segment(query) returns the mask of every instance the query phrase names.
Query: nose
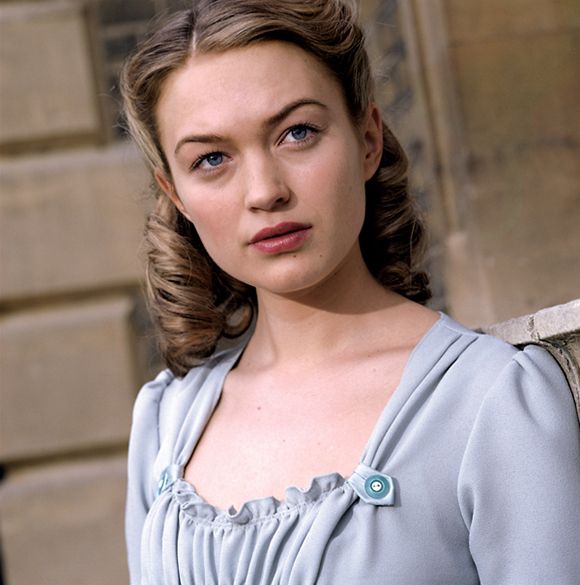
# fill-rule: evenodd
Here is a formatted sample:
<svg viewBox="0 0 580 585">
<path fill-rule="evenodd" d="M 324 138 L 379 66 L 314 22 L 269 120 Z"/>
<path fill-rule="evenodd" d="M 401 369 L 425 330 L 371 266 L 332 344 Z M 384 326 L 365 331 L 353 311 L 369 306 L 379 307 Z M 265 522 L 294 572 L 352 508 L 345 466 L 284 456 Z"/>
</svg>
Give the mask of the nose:
<svg viewBox="0 0 580 585">
<path fill-rule="evenodd" d="M 253 211 L 272 211 L 277 210 L 287 205 L 291 197 L 291 191 L 274 157 L 264 153 L 247 158 L 246 165 L 245 200 L 247 208 Z"/>
</svg>

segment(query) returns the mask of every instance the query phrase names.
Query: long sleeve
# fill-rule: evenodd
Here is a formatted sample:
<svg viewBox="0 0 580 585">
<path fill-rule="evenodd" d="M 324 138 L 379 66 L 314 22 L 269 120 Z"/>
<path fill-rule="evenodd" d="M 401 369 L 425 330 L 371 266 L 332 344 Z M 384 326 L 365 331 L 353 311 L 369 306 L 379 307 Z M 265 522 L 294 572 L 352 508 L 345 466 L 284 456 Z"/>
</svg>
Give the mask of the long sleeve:
<svg viewBox="0 0 580 585">
<path fill-rule="evenodd" d="M 130 578 L 132 585 L 139 585 L 141 581 L 140 551 L 142 531 L 146 516 L 155 496 L 155 482 L 153 467 L 159 448 L 159 406 L 163 392 L 173 377 L 169 371 L 163 371 L 157 377 L 142 388 L 135 403 L 129 446 L 128 461 L 128 479 L 125 522 L 125 530 Z"/>
<path fill-rule="evenodd" d="M 469 545 L 482 585 L 578 585 L 580 578 L 580 431 L 571 393 L 563 374 L 554 359 L 542 348 L 531 346 L 517 354 L 504 369 L 482 403 L 466 447 L 458 483 L 458 495 L 462 514 L 469 531 Z"/>
</svg>

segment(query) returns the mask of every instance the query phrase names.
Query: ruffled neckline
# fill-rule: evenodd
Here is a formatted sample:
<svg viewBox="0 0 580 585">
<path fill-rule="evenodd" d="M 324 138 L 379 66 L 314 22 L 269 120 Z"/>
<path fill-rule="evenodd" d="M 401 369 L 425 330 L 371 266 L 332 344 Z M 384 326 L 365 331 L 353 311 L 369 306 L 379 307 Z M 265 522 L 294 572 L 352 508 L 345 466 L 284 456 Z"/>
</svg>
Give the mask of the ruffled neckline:
<svg viewBox="0 0 580 585">
<path fill-rule="evenodd" d="M 313 477 L 309 486 L 305 489 L 294 486 L 286 487 L 284 500 L 279 500 L 272 496 L 253 499 L 243 503 L 239 510 L 233 506 L 225 510 L 210 504 L 197 493 L 194 486 L 184 479 L 177 479 L 171 489 L 171 495 L 186 514 L 192 518 L 214 524 L 229 524 L 245 525 L 289 514 L 296 510 L 322 501 L 328 494 L 337 489 L 345 487 L 347 481 L 340 473 L 334 472 Z"/>
<path fill-rule="evenodd" d="M 426 351 L 432 358 L 435 353 L 438 360 L 446 350 L 440 346 L 432 347 L 430 340 L 436 331 L 445 326 L 457 334 L 455 323 L 441 311 L 438 319 L 418 342 L 411 352 L 398 385 L 385 406 L 367 442 L 358 466 L 348 478 L 343 477 L 339 472 L 334 472 L 313 477 L 308 488 L 304 489 L 294 486 L 286 487 L 284 500 L 279 500 L 272 496 L 253 499 L 243 503 L 239 510 L 233 506 L 225 510 L 209 503 L 197 493 L 194 486 L 180 475 L 167 491 L 189 518 L 208 523 L 226 525 L 247 525 L 290 513 L 294 510 L 320 502 L 335 490 L 349 486 L 356 491 L 353 480 L 364 468 L 365 474 L 373 470 L 372 452 L 376 450 L 378 428 L 384 426 L 385 418 L 391 416 L 402 407 L 408 396 L 423 377 L 427 362 L 416 369 L 410 366 L 417 361 L 417 356 Z M 250 335 L 245 335 L 242 342 L 237 348 L 229 348 L 220 355 L 219 367 L 214 370 L 215 377 L 213 381 L 218 389 L 216 404 L 225 378 L 243 351 Z M 174 459 L 183 468 L 190 457 L 195 447 L 191 440 L 192 430 L 189 430 L 189 441 L 182 436 L 180 455 Z"/>
</svg>

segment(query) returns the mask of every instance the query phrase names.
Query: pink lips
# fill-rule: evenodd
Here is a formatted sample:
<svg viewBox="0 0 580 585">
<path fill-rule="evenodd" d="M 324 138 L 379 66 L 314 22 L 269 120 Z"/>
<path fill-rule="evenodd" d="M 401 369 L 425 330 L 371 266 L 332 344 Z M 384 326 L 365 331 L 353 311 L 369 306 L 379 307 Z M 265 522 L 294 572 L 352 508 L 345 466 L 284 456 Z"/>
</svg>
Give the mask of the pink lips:
<svg viewBox="0 0 580 585">
<path fill-rule="evenodd" d="M 293 251 L 300 247 L 310 234 L 311 225 L 292 222 L 283 222 L 272 227 L 262 229 L 253 236 L 249 243 L 255 248 L 265 253 L 272 254 Z"/>
</svg>

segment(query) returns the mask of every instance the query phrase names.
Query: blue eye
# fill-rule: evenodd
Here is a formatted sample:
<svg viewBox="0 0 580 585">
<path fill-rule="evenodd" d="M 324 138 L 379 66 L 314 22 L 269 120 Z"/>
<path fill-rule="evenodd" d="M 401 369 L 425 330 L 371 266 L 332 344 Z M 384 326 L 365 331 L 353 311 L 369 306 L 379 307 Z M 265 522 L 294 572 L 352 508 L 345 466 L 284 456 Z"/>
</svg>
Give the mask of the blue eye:
<svg viewBox="0 0 580 585">
<path fill-rule="evenodd" d="M 213 167 L 218 166 L 223 163 L 223 161 L 224 157 L 222 153 L 212 153 L 203 158 L 209 165 Z"/>
<path fill-rule="evenodd" d="M 193 170 L 199 169 L 199 168 L 207 170 L 218 167 L 224 163 L 225 157 L 224 153 L 218 152 L 212 152 L 199 157 L 193 164 L 191 168 Z"/>
<path fill-rule="evenodd" d="M 292 138 L 297 141 L 302 141 L 306 139 L 310 130 L 307 126 L 297 126 L 292 128 L 289 133 Z"/>
<path fill-rule="evenodd" d="M 297 124 L 288 128 L 283 136 L 282 143 L 286 143 L 293 144 L 297 147 L 305 146 L 311 142 L 320 133 L 320 129 L 308 123 L 303 123 L 301 124 Z"/>
</svg>

